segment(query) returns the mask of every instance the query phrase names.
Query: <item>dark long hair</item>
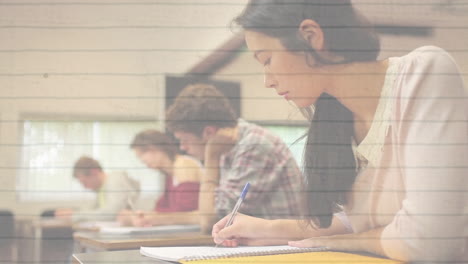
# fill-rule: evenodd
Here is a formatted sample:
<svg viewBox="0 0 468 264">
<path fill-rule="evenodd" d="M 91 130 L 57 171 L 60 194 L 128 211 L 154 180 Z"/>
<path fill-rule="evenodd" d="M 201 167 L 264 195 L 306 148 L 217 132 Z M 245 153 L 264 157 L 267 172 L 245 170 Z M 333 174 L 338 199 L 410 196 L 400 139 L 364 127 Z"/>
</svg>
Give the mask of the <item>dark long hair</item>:
<svg viewBox="0 0 468 264">
<path fill-rule="evenodd" d="M 318 64 L 324 64 L 345 63 L 363 61 L 375 61 L 380 51 L 380 41 L 372 26 L 352 5 L 350 0 L 251 0 L 242 13 L 233 21 L 246 30 L 262 33 L 279 40 L 288 51 L 305 54 L 309 59 L 311 55 Z M 346 193 L 351 189 L 356 177 L 356 165 L 352 147 L 352 139 L 354 135 L 353 114 L 335 98 L 327 94 L 322 94 L 316 102 L 314 111 L 307 109 L 311 117 L 311 122 L 307 137 L 307 141 L 304 156 L 304 174 L 306 178 L 307 207 L 308 211 L 305 216 L 313 221 L 318 227 L 325 228 L 330 226 L 333 213 L 340 210 L 340 206 L 346 203 Z M 306 19 L 311 19 L 318 23 L 323 31 L 326 50 L 343 59 L 338 62 L 332 62 L 320 56 L 299 34 L 298 30 L 301 22 Z"/>
</svg>

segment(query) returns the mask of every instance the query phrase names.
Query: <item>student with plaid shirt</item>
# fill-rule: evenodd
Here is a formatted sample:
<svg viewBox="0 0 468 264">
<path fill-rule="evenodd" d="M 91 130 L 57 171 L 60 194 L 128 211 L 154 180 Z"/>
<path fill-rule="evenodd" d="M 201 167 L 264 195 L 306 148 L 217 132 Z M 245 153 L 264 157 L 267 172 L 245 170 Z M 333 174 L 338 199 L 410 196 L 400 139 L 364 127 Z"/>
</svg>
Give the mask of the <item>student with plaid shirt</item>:
<svg viewBox="0 0 468 264">
<path fill-rule="evenodd" d="M 201 224 L 204 231 L 209 232 L 215 220 L 229 213 L 234 206 L 245 183 L 250 181 L 251 187 L 247 196 L 240 209 L 242 213 L 269 219 L 290 218 L 298 218 L 300 210 L 300 192 L 303 181 L 302 175 L 287 145 L 278 137 L 261 127 L 237 118 L 227 99 L 214 86 L 202 84 L 187 86 L 178 96 L 172 106 L 168 109 L 166 117 L 166 126 L 180 142 L 180 148 L 189 154 L 199 159 L 204 163 L 206 171 L 205 178 L 201 180 L 199 209 L 202 215 Z"/>
</svg>

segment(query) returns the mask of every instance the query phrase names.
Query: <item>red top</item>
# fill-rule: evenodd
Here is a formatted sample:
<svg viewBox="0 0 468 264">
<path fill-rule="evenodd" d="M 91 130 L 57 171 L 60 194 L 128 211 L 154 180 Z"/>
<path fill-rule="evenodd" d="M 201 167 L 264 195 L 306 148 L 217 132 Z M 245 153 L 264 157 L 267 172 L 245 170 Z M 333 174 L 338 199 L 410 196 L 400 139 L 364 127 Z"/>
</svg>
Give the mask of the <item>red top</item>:
<svg viewBox="0 0 468 264">
<path fill-rule="evenodd" d="M 200 186 L 199 182 L 183 182 L 174 187 L 172 177 L 167 176 L 166 181 L 165 191 L 162 197 L 156 202 L 155 211 L 160 212 L 180 212 L 198 210 L 198 204 L 199 190 Z"/>
</svg>

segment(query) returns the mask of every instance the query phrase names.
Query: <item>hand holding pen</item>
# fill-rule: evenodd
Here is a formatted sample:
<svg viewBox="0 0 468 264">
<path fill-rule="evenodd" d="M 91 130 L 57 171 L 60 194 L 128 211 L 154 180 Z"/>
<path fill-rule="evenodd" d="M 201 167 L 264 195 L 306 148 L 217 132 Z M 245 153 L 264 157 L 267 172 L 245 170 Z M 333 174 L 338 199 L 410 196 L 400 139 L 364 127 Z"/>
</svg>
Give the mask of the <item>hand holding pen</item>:
<svg viewBox="0 0 468 264">
<path fill-rule="evenodd" d="M 249 188 L 250 188 L 250 183 L 246 183 L 240 196 L 231 213 L 229 218 L 224 227 L 225 228 L 231 225 L 233 225 L 232 224 L 237 213 L 243 201 L 244 200 Z M 218 245 L 222 244 L 222 242 L 216 244 L 216 247 L 218 247 Z"/>
<path fill-rule="evenodd" d="M 118 214 L 117 217 L 117 221 L 123 226 L 133 225 L 132 222 L 132 215 L 135 214 L 135 210 L 136 210 L 135 206 L 131 197 L 127 197 L 125 209 L 121 210 Z"/>
</svg>

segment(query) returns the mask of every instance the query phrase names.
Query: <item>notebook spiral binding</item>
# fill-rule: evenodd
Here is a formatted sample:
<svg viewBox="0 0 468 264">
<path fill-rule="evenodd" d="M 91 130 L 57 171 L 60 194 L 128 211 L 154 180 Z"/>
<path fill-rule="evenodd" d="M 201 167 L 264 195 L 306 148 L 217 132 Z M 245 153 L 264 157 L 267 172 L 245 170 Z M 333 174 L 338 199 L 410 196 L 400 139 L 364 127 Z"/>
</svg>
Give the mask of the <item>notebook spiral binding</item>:
<svg viewBox="0 0 468 264">
<path fill-rule="evenodd" d="M 285 249 L 274 251 L 275 252 L 269 251 L 260 251 L 245 253 L 239 253 L 225 254 L 206 256 L 186 257 L 182 258 L 183 260 L 188 261 L 206 260 L 211 259 L 233 258 L 238 257 L 262 256 L 267 255 L 271 255 L 272 253 L 279 254 L 284 254 L 303 253 L 308 252 L 309 249 L 312 252 L 326 251 L 329 249 L 324 247 L 325 248 L 305 248 L 289 249 Z"/>
</svg>

